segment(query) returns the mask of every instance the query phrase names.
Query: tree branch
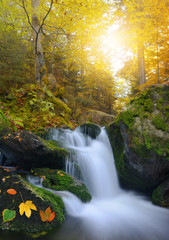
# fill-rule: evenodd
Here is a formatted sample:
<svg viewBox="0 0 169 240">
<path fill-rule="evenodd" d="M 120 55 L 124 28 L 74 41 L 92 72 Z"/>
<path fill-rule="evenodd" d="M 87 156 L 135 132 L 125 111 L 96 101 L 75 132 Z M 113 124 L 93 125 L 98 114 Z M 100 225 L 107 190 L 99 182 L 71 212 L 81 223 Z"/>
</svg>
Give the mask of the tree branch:
<svg viewBox="0 0 169 240">
<path fill-rule="evenodd" d="M 37 35 L 38 33 L 34 27 L 33 26 L 31 22 L 27 11 L 25 5 L 24 0 L 22 0 L 22 6 L 26 14 L 28 22 L 31 27 L 35 32 Z"/>
<path fill-rule="evenodd" d="M 37 55 L 37 47 L 38 37 L 41 30 L 44 24 L 45 20 L 49 14 L 52 8 L 53 2 L 53 0 L 51 0 L 51 3 L 48 11 L 42 21 L 42 23 L 39 28 L 38 31 L 39 32 L 36 32 L 35 48 L 35 52 Z"/>
</svg>

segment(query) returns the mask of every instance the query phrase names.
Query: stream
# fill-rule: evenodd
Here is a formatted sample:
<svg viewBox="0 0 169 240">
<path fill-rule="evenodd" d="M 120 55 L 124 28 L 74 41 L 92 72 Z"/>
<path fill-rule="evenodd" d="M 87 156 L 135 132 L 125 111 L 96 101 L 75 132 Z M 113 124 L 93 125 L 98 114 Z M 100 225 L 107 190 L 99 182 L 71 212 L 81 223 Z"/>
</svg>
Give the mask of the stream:
<svg viewBox="0 0 169 240">
<path fill-rule="evenodd" d="M 70 192 L 59 192 L 62 198 L 66 208 L 67 216 L 65 223 L 58 229 L 44 236 L 39 237 L 40 240 L 169 240 L 169 210 L 159 207 L 154 205 L 144 197 L 133 192 L 122 190 L 119 184 L 112 151 L 106 131 L 102 129 L 100 134 L 96 139 L 92 139 L 84 134 L 82 134 L 78 128 L 74 131 L 68 130 L 62 130 L 62 133 L 58 130 L 53 131 L 51 138 L 53 140 L 59 141 L 63 144 L 65 148 L 72 152 L 66 163 L 66 171 L 76 177 L 81 179 L 87 186 L 92 196 L 92 200 L 88 203 L 84 203 Z M 35 178 L 29 178 L 29 181 L 35 185 L 42 187 L 40 182 L 35 182 Z M 25 236 L 24 240 L 28 240 Z M 16 239 L 13 236 L 12 240 Z"/>
</svg>

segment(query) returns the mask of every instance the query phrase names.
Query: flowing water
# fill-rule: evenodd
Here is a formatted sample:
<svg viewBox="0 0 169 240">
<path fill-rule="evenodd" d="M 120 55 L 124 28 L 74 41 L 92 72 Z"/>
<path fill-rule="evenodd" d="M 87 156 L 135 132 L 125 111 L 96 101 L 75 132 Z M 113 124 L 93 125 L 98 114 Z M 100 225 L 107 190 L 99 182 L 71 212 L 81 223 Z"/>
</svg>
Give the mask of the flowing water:
<svg viewBox="0 0 169 240">
<path fill-rule="evenodd" d="M 59 231 L 49 239 L 66 240 L 169 240 L 169 210 L 155 206 L 149 201 L 131 192 L 126 192 L 120 188 L 114 162 L 112 150 L 105 130 L 102 129 L 101 134 L 94 140 L 88 136 L 81 134 L 78 128 L 74 131 L 66 130 L 61 131 L 57 130 L 53 132 L 52 139 L 62 142 L 65 148 L 69 149 L 72 153 L 66 163 L 66 171 L 71 174 L 82 179 L 87 186 L 92 195 L 92 200 L 88 203 L 84 203 L 71 193 L 67 192 L 60 192 L 65 205 L 68 217 L 65 223 Z"/>
</svg>

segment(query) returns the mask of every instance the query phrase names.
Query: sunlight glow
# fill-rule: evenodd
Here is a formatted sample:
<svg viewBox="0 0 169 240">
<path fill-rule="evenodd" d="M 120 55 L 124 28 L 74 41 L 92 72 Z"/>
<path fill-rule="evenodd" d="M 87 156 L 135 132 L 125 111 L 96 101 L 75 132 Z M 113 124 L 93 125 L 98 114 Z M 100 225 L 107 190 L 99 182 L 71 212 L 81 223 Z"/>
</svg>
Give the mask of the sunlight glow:
<svg viewBox="0 0 169 240">
<path fill-rule="evenodd" d="M 125 44 L 125 40 L 123 35 L 122 34 L 119 30 L 119 25 L 117 24 L 113 24 L 108 28 L 107 33 L 106 35 L 102 36 L 101 48 L 104 53 L 104 55 L 110 59 L 111 64 L 111 68 L 113 72 L 113 75 L 115 75 L 119 70 L 123 68 L 125 61 L 126 61 L 130 58 L 132 58 L 133 54 L 130 50 L 126 48 Z"/>
</svg>

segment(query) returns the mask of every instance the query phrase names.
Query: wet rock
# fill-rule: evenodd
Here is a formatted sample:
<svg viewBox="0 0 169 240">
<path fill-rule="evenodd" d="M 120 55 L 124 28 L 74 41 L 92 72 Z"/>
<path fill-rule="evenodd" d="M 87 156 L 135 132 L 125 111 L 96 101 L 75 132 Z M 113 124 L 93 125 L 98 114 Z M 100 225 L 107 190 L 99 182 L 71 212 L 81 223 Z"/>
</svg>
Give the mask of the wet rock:
<svg viewBox="0 0 169 240">
<path fill-rule="evenodd" d="M 87 202 L 91 200 L 91 195 L 88 190 L 84 183 L 83 183 L 72 176 L 60 170 L 56 170 L 45 168 L 43 169 L 33 169 L 33 173 L 39 176 L 43 176 L 44 180 L 42 184 L 43 184 L 44 187 L 49 188 L 53 190 L 60 191 L 68 191 L 73 193 L 74 194 L 84 202 Z"/>
<path fill-rule="evenodd" d="M 151 191 L 168 178 L 169 174 L 169 101 L 169 86 L 165 85 L 154 86 L 145 90 L 142 94 L 135 98 L 127 105 L 125 110 L 121 113 L 116 121 L 109 125 L 107 129 L 113 150 L 117 169 L 121 183 L 125 186 L 146 192 L 147 191 Z"/>
<path fill-rule="evenodd" d="M 53 193 L 49 192 L 44 189 L 38 188 L 32 185 L 23 178 L 16 174 L 11 172 L 7 169 L 4 170 L 0 167 L 0 212 L 2 213 L 6 209 L 12 210 L 15 214 L 15 217 L 9 221 L 4 221 L 1 213 L 0 215 L 0 229 L 5 230 L 9 230 L 29 232 L 37 232 L 48 231 L 55 228 L 61 224 L 65 218 L 64 213 L 64 206 L 62 200 L 59 196 L 54 195 Z M 23 202 L 27 201 L 31 201 L 35 205 L 37 210 L 31 210 L 31 216 L 28 218 L 24 213 L 21 217 L 19 210 L 19 205 Z M 50 206 L 51 211 L 55 213 L 55 218 L 50 222 L 42 222 L 40 215 L 40 210 L 45 211 Z M 7 192 L 8 189 L 14 189 L 17 193 L 13 195 Z"/>
<path fill-rule="evenodd" d="M 89 109 L 85 111 L 83 115 L 83 113 L 80 115 L 78 120 L 79 124 L 83 124 L 85 122 L 91 122 L 97 124 L 101 126 L 104 126 L 110 123 L 114 120 L 114 116 L 116 113 L 115 111 L 113 115 L 112 114 L 108 114 L 104 112 L 96 110 L 90 109 Z"/>
<path fill-rule="evenodd" d="M 166 181 L 162 183 L 153 191 L 152 198 L 153 203 L 162 207 L 164 207 L 169 208 L 169 179 L 166 180 Z"/>
<path fill-rule="evenodd" d="M 97 125 L 93 123 L 84 123 L 86 124 L 82 124 L 80 127 L 80 130 L 82 133 L 87 135 L 94 139 L 100 134 L 101 130 L 100 126 Z"/>
<path fill-rule="evenodd" d="M 0 138 L 0 151 L 1 151 L 5 158 L 3 165 L 8 166 L 17 166 L 21 168 L 29 170 L 30 169 L 34 167 L 44 167 L 64 169 L 65 167 L 65 159 L 68 153 L 65 149 L 59 147 L 56 142 L 52 141 L 46 141 L 44 140 L 32 133 L 27 131 L 21 131 L 23 132 L 12 133 Z"/>
</svg>

